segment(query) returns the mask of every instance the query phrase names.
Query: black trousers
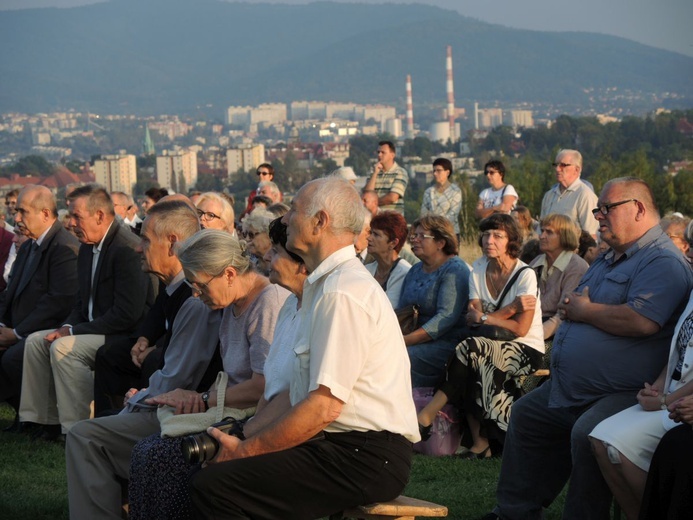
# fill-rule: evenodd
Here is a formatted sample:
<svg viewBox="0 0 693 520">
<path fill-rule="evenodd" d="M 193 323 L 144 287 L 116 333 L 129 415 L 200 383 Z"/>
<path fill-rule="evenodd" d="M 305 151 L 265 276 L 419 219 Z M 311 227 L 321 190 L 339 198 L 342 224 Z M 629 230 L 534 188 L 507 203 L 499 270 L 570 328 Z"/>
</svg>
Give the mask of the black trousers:
<svg viewBox="0 0 693 520">
<path fill-rule="evenodd" d="M 19 407 L 19 401 L 21 393 L 21 388 L 25 340 L 21 340 L 16 343 L 5 350 L 0 352 L 0 402 L 5 401 L 17 411 Z"/>
<path fill-rule="evenodd" d="M 390 500 L 398 496 L 407 484 L 411 466 L 412 444 L 403 437 L 389 432 L 349 432 L 345 433 L 329 433 L 288 450 L 211 465 L 192 476 L 191 483 L 191 495 L 196 518 L 217 519 L 315 519 L 358 505 Z"/>
<path fill-rule="evenodd" d="M 140 369 L 132 361 L 130 352 L 137 338 L 123 338 L 101 347 L 97 352 L 94 364 L 94 413 L 96 417 L 122 409 L 124 395 L 131 388 L 141 389 L 148 386 L 149 378 L 160 366 L 163 349 L 157 348 L 150 352 Z"/>
<path fill-rule="evenodd" d="M 640 520 L 674 520 L 690 518 L 693 513 L 693 430 L 689 424 L 684 424 L 671 430 L 664 435 L 655 451 L 652 459 L 642 503 L 640 516 Z"/>
</svg>

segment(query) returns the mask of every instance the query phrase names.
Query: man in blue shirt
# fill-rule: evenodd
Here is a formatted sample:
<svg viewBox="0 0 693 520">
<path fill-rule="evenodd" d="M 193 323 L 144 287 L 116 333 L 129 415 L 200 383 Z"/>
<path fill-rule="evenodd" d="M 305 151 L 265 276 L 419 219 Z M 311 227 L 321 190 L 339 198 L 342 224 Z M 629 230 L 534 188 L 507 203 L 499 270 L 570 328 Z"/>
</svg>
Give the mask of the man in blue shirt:
<svg viewBox="0 0 693 520">
<path fill-rule="evenodd" d="M 504 450 L 502 467 L 497 489 L 497 508 L 485 518 L 520 519 L 541 518 L 543 508 L 551 504 L 570 478 L 563 519 L 608 518 L 611 496 L 590 448 L 588 434 L 602 420 L 636 403 L 636 393 L 645 381 L 653 382 L 666 361 L 673 329 L 693 287 L 693 276 L 683 257 L 659 226 L 659 214 L 649 186 L 637 178 L 620 178 L 609 181 L 604 187 L 594 212 L 601 237 L 612 248 L 592 264 L 574 293 L 565 295 L 559 307 L 565 319 L 555 335 L 551 364 L 552 379 L 514 404 Z"/>
</svg>

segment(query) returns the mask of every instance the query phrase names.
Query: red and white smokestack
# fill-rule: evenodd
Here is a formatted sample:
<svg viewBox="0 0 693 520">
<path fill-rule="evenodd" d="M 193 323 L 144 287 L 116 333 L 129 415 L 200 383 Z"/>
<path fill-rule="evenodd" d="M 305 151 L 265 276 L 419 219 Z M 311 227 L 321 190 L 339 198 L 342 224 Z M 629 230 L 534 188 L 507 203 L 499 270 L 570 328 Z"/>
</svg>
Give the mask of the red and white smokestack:
<svg viewBox="0 0 693 520">
<path fill-rule="evenodd" d="M 456 140 L 455 129 L 455 115 L 454 100 L 453 79 L 452 56 L 452 47 L 447 45 L 446 71 L 447 73 L 446 89 L 447 93 L 447 111 L 450 128 L 450 138 L 453 143 Z"/>
<path fill-rule="evenodd" d="M 412 90 L 411 75 L 407 75 L 406 80 L 406 108 L 407 130 L 407 135 L 410 139 L 414 137 L 413 105 Z"/>
</svg>

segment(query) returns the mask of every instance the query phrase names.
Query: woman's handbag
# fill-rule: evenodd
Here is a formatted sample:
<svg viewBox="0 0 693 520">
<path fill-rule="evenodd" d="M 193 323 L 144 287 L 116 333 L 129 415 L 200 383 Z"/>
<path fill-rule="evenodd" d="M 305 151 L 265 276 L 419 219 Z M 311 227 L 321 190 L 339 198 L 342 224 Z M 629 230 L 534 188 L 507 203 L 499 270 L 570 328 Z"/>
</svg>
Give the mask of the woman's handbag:
<svg viewBox="0 0 693 520">
<path fill-rule="evenodd" d="M 491 340 L 502 341 L 511 341 L 516 339 L 517 335 L 513 332 L 505 328 L 498 326 L 483 324 L 470 327 L 469 336 L 474 337 L 483 337 Z M 507 294 L 521 274 L 525 269 L 532 269 L 528 266 L 522 266 L 512 277 L 505 286 L 498 301 L 499 308 L 502 307 L 502 303 Z"/>
<path fill-rule="evenodd" d="M 418 328 L 419 308 L 417 305 L 411 305 L 394 310 L 396 314 L 403 335 L 406 335 L 412 332 Z"/>
<path fill-rule="evenodd" d="M 203 413 L 196 413 L 175 415 L 175 408 L 168 406 L 160 407 L 157 411 L 157 417 L 160 423 L 162 438 L 184 436 L 204 431 L 209 427 L 229 417 L 239 421 L 252 416 L 255 412 L 255 407 L 244 409 L 224 407 L 228 376 L 225 372 L 220 371 L 215 382 L 217 393 L 217 405 Z"/>
</svg>

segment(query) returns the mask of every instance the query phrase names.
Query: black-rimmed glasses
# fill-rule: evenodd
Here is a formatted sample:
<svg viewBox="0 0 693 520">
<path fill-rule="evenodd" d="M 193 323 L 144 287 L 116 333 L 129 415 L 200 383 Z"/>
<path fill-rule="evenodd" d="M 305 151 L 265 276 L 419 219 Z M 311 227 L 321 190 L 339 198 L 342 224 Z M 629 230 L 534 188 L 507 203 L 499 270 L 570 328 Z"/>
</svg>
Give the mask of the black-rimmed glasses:
<svg viewBox="0 0 693 520">
<path fill-rule="evenodd" d="M 612 203 L 600 204 L 597 208 L 591 210 L 593 215 L 596 217 L 600 213 L 605 216 L 615 207 L 631 202 L 636 202 L 634 203 L 640 202 L 636 199 L 629 199 L 621 201 Z"/>
</svg>

